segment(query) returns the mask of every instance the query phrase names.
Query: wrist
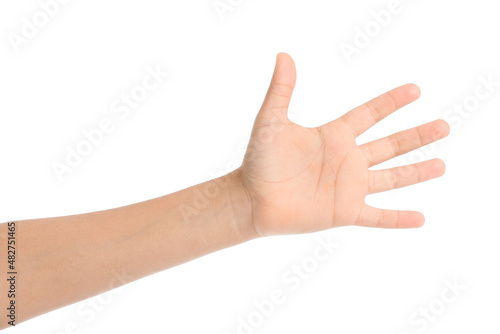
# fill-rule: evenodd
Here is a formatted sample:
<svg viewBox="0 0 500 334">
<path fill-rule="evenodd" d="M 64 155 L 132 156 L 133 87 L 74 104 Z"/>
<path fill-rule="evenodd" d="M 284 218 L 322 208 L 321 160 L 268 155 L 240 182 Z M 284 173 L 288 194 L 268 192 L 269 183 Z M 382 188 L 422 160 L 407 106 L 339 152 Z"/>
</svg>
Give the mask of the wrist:
<svg viewBox="0 0 500 334">
<path fill-rule="evenodd" d="M 232 217 L 232 222 L 237 230 L 245 240 L 249 240 L 254 239 L 260 236 L 253 223 L 252 202 L 251 197 L 243 180 L 239 169 L 219 178 L 219 181 L 223 182 L 227 185 L 226 189 L 227 201 Z"/>
</svg>

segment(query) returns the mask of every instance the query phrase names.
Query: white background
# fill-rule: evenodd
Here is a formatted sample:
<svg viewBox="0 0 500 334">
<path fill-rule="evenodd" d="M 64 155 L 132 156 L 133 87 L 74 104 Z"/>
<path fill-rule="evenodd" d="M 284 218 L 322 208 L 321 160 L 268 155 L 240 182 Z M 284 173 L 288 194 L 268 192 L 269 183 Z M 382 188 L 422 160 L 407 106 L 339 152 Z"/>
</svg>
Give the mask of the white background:
<svg viewBox="0 0 500 334">
<path fill-rule="evenodd" d="M 473 101 L 481 77 L 500 81 L 499 11 L 492 0 L 460 1 L 400 0 L 400 11 L 348 62 L 341 50 L 342 42 L 353 44 L 357 31 L 375 20 L 370 12 L 388 9 L 390 0 L 364 1 L 287 1 L 242 0 L 220 18 L 211 1 L 72 1 L 61 6 L 48 23 L 16 51 L 8 37 L 22 32 L 23 17 L 30 19 L 41 10 L 40 3 L 33 0 L 0 3 L 0 206 L 0 221 L 57 216 L 107 209 L 161 196 L 209 179 L 241 163 L 242 149 L 268 86 L 277 53 L 283 51 L 295 58 L 298 76 L 290 111 L 294 121 L 305 126 L 316 126 L 333 119 L 365 101 L 406 82 L 418 83 L 423 97 L 383 121 L 359 139 L 364 142 L 438 118 L 451 120 L 452 132 L 448 139 L 404 158 L 411 161 L 441 157 L 448 167 L 443 178 L 367 198 L 369 204 L 387 208 L 420 210 L 426 215 L 425 227 L 415 230 L 384 230 L 348 227 L 313 234 L 265 238 L 221 251 L 130 284 L 97 300 L 97 312 L 85 301 L 25 322 L 5 333 L 71 333 L 72 323 L 79 327 L 75 333 L 237 333 L 238 317 L 245 319 L 256 310 L 253 302 L 268 299 L 274 288 L 285 292 L 286 300 L 252 332 L 257 333 L 462 333 L 499 331 L 500 296 L 498 186 L 498 159 L 500 87 L 463 116 L 449 108 Z M 81 131 L 95 128 L 103 118 L 112 118 L 116 128 L 60 183 L 51 166 L 54 161 L 64 162 L 67 145 L 74 147 L 85 138 Z M 169 72 L 169 77 L 122 121 L 111 109 L 112 102 L 141 82 L 149 65 Z M 317 238 L 326 240 L 330 237 L 341 244 L 294 292 L 282 279 L 293 264 L 301 264 L 318 246 Z M 446 280 L 456 280 L 467 288 L 426 326 L 412 324 L 409 319 L 421 308 L 438 305 Z M 400 158 L 379 167 L 405 163 Z"/>
</svg>

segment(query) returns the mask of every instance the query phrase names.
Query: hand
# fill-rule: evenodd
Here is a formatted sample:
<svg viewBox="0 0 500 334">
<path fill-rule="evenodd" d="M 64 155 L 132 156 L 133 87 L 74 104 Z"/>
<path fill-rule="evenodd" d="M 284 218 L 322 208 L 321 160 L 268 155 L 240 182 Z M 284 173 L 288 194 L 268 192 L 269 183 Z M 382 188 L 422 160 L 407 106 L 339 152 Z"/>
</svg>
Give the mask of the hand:
<svg viewBox="0 0 500 334">
<path fill-rule="evenodd" d="M 443 175 L 445 167 L 441 160 L 435 159 L 407 166 L 373 171 L 368 169 L 382 162 L 435 141 L 448 135 L 449 127 L 445 121 L 438 120 L 362 145 L 356 145 L 356 137 L 393 112 L 415 100 L 420 96 L 419 88 L 413 84 L 408 84 L 392 90 L 352 110 L 336 120 L 316 128 L 305 128 L 288 120 L 287 111 L 295 83 L 296 75 L 294 63 L 290 56 L 282 53 L 278 55 L 275 69 L 267 95 L 257 116 L 243 164 L 236 172 L 241 180 L 251 206 L 251 222 L 259 236 L 311 232 L 339 226 L 350 225 L 391 228 L 411 228 L 423 226 L 424 217 L 420 212 L 385 210 L 369 206 L 364 202 L 366 195 L 418 183 Z"/>
</svg>

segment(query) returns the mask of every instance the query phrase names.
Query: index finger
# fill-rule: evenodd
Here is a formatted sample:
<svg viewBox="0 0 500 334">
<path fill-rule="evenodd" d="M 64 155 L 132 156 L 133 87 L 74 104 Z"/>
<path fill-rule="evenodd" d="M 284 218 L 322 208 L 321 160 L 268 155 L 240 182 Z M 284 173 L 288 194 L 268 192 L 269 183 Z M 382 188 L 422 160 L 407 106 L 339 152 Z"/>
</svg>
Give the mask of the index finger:
<svg viewBox="0 0 500 334">
<path fill-rule="evenodd" d="M 414 84 L 406 84 L 391 90 L 359 106 L 345 114 L 340 118 L 349 125 L 356 137 L 363 133 L 372 126 L 392 113 L 402 107 L 414 101 L 420 97 L 420 90 L 418 86 Z"/>
</svg>

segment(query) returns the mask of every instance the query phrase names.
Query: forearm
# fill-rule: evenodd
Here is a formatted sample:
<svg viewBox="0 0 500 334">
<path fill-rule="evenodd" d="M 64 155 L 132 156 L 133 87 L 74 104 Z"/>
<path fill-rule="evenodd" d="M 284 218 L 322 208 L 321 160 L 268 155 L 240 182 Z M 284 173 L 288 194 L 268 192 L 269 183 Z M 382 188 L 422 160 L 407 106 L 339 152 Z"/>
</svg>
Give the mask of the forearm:
<svg viewBox="0 0 500 334">
<path fill-rule="evenodd" d="M 16 323 L 103 292 L 148 275 L 185 262 L 211 252 L 238 244 L 256 237 L 250 219 L 251 215 L 248 200 L 236 172 L 222 178 L 206 182 L 170 195 L 115 209 L 72 216 L 20 221 L 16 222 L 18 286 Z M 6 257 L 1 260 L 3 272 L 7 272 Z M 7 305 L 6 292 L 2 291 L 2 305 Z M 4 237 L 7 232 L 6 224 L 2 224 L 1 232 Z M 7 249 L 5 238 L 2 238 L 2 249 Z M 6 321 L 1 325 L 6 326 Z"/>
</svg>

